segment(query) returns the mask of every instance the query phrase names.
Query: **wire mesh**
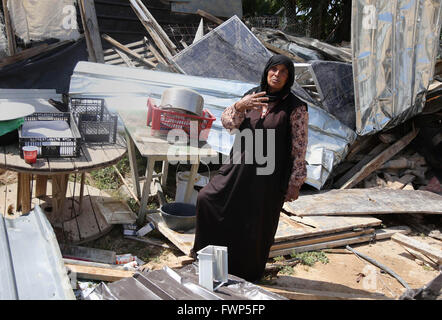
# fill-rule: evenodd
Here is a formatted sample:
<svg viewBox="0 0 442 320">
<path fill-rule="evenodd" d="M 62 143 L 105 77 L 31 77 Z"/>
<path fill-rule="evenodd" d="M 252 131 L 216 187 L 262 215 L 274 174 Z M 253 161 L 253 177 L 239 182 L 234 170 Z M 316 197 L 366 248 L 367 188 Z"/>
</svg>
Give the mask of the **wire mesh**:
<svg viewBox="0 0 442 320">
<path fill-rule="evenodd" d="M 246 18 L 246 25 L 250 28 L 270 28 L 280 30 L 292 35 L 303 37 L 309 37 L 311 28 L 309 21 L 304 21 L 299 18 L 299 16 L 294 15 L 292 16 L 285 14 L 284 15 L 264 16 L 260 16 L 250 17 Z"/>
<path fill-rule="evenodd" d="M 199 25 L 200 24 L 167 24 L 162 26 L 164 30 L 173 43 L 177 46 L 177 50 L 180 51 L 184 49 L 186 44 L 188 46 L 192 44 L 195 38 Z M 216 25 L 212 23 L 207 23 L 205 20 L 203 29 L 205 35 L 216 27 Z M 185 45 L 182 45 L 184 41 Z"/>
</svg>

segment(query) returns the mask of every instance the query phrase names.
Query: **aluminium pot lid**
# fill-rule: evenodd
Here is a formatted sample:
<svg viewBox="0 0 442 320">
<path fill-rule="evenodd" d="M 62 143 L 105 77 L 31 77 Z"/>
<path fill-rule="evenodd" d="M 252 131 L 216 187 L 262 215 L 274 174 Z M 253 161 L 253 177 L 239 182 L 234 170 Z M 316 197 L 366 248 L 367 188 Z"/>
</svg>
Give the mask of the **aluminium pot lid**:
<svg viewBox="0 0 442 320">
<path fill-rule="evenodd" d="M 8 102 L 4 101 L 6 102 L 0 102 L 0 121 L 7 121 L 16 119 L 28 116 L 34 113 L 35 111 L 35 107 L 30 104 L 21 102 Z"/>
</svg>

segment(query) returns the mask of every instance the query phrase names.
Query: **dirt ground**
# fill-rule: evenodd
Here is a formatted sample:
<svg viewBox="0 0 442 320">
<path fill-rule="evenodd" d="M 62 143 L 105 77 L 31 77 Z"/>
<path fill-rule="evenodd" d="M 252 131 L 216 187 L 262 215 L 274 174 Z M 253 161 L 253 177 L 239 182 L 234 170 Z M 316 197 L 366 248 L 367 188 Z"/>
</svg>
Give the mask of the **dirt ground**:
<svg viewBox="0 0 442 320">
<path fill-rule="evenodd" d="M 328 263 L 317 262 L 312 266 L 298 264 L 289 271 L 283 270 L 278 273 L 276 278 L 264 279 L 258 283 L 268 287 L 285 288 L 289 291 L 300 289 L 324 291 L 338 293 L 361 295 L 367 295 L 373 293 L 379 294 L 380 298 L 391 299 L 396 299 L 405 292 L 405 288 L 393 277 L 352 253 L 341 250 L 340 253 L 326 253 Z M 440 272 L 430 266 L 419 264 L 412 255 L 400 245 L 391 240 L 381 240 L 374 243 L 351 245 L 353 249 L 374 259 L 392 270 L 414 289 L 420 288 L 436 277 Z M 114 250 L 119 254 L 132 253 L 146 262 L 145 266 L 150 270 L 160 269 L 165 266 L 181 268 L 183 261 L 189 261 L 188 257 L 174 247 L 175 246 L 156 230 L 149 233 L 148 238 L 163 242 L 169 245 L 172 249 L 165 249 L 157 246 L 149 245 L 132 240 L 124 239 L 118 225 L 107 235 L 98 240 L 83 245 L 99 248 Z M 442 241 L 417 234 L 410 235 L 412 237 L 442 250 Z M 269 263 L 274 262 L 273 259 L 269 259 Z"/>
<path fill-rule="evenodd" d="M 281 270 L 276 277 L 264 279 L 258 283 L 268 287 L 284 288 L 295 293 L 297 289 L 314 290 L 348 294 L 365 295 L 371 293 L 381 294 L 387 299 L 397 299 L 406 289 L 393 277 L 354 254 L 342 249 L 337 253 L 326 253 L 328 263 L 317 262 L 312 266 L 298 264 L 289 269 Z M 116 224 L 109 233 L 96 240 L 80 245 L 101 249 L 112 250 L 119 254 L 131 253 L 147 263 L 143 267 L 153 270 L 160 269 L 165 266 L 174 267 L 180 267 L 191 260 L 186 256 L 158 231 L 154 230 L 145 237 L 162 243 L 169 248 L 148 244 L 124 238 L 122 226 Z M 372 258 L 391 269 L 403 279 L 413 289 L 420 288 L 436 277 L 440 273 L 430 264 L 425 265 L 418 261 L 400 245 L 391 240 L 383 240 L 373 243 L 368 243 L 351 245 L 352 248 Z M 442 241 L 424 235 L 414 230 L 409 236 L 442 250 Z M 4 183 L 14 183 L 16 179 L 16 174 L 7 172 L 0 172 L 0 180 Z M 395 217 L 392 224 L 400 225 L 400 217 Z M 269 264 L 274 262 L 273 258 L 268 260 Z"/>
<path fill-rule="evenodd" d="M 406 290 L 396 279 L 373 265 L 352 253 L 326 253 L 329 261 L 326 265 L 318 261 L 313 267 L 298 264 L 293 268 L 294 274 L 288 275 L 279 273 L 278 278 L 269 282 L 270 286 L 287 287 L 290 291 L 295 288 L 336 292 L 361 295 L 372 293 L 381 293 L 387 298 L 397 299 Z M 406 251 L 403 247 L 391 240 L 383 240 L 370 244 L 351 245 L 352 248 L 386 266 L 392 270 L 404 280 L 411 288 L 416 289 L 421 287 L 429 282 L 440 273 L 436 270 L 424 265 L 419 265 L 413 256 Z M 442 242 L 428 237 L 412 236 L 417 240 L 425 242 L 435 247 L 442 249 Z M 362 279 L 360 273 L 365 275 Z"/>
</svg>

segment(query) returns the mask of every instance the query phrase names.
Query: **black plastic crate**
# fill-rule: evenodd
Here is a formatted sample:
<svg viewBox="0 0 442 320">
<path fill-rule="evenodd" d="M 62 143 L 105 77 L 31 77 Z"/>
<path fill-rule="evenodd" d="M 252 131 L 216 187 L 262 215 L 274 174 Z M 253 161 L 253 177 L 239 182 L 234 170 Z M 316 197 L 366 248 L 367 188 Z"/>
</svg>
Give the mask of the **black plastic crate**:
<svg viewBox="0 0 442 320">
<path fill-rule="evenodd" d="M 83 140 L 83 141 L 88 142 L 115 143 L 117 132 L 118 116 L 109 112 L 105 105 L 104 99 L 86 98 L 70 98 L 70 109 L 73 115 Z"/>
<path fill-rule="evenodd" d="M 37 158 L 53 158 L 76 157 L 80 156 L 80 150 L 81 136 L 71 113 L 68 112 L 64 113 L 35 113 L 24 118 L 24 122 L 31 121 L 66 121 L 68 124 L 72 133 L 73 137 L 25 137 L 22 132 L 23 124 L 18 131 L 19 135 L 19 141 L 20 155 L 23 159 L 23 153 L 22 148 L 25 146 L 34 146 L 38 147 L 38 151 Z"/>
</svg>

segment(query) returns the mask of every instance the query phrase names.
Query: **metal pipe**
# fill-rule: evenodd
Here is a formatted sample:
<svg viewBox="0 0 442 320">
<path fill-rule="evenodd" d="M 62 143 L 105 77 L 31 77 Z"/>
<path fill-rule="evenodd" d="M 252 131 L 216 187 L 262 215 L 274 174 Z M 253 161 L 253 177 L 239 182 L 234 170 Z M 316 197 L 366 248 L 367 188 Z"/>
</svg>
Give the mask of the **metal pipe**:
<svg viewBox="0 0 442 320">
<path fill-rule="evenodd" d="M 392 276 L 398 280 L 406 289 L 410 290 L 411 288 L 404 280 L 393 271 L 384 265 L 369 257 L 355 250 L 348 245 L 347 244 L 346 249 L 352 252 L 358 256 L 378 267 L 385 271 Z"/>
</svg>

